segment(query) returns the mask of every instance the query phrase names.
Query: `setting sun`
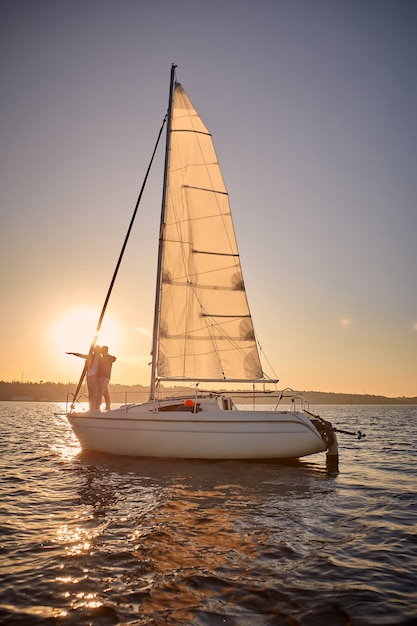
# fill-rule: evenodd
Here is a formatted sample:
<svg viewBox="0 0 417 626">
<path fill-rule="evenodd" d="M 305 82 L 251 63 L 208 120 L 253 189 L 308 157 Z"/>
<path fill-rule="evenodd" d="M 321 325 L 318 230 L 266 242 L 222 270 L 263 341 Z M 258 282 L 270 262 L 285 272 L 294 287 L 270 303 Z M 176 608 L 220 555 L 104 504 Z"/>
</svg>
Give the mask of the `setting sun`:
<svg viewBox="0 0 417 626">
<path fill-rule="evenodd" d="M 61 352 L 65 352 L 74 351 L 87 353 L 94 337 L 99 315 L 94 309 L 75 309 L 66 312 L 53 326 L 50 333 L 51 340 L 56 351 Z M 108 345 L 112 351 L 117 351 L 119 340 L 119 330 L 117 326 L 110 317 L 105 316 L 101 327 L 97 341 L 99 345 Z"/>
</svg>

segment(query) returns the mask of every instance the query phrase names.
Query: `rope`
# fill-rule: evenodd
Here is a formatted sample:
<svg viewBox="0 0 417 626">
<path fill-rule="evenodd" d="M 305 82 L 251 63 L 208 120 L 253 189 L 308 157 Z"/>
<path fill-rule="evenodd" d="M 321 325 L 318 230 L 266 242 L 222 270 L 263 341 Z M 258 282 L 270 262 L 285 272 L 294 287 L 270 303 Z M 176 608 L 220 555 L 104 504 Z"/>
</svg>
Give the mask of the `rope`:
<svg viewBox="0 0 417 626">
<path fill-rule="evenodd" d="M 91 355 L 94 349 L 104 316 L 113 288 L 124 254 L 136 216 L 143 193 L 148 177 L 156 152 L 163 129 L 167 120 L 167 116 L 166 114 L 160 129 L 150 161 L 143 182 L 124 241 L 107 293 L 101 312 L 97 325 L 95 334 L 89 350 L 89 355 Z M 74 409 L 80 389 L 87 371 L 87 358 L 76 389 L 70 409 Z"/>
</svg>

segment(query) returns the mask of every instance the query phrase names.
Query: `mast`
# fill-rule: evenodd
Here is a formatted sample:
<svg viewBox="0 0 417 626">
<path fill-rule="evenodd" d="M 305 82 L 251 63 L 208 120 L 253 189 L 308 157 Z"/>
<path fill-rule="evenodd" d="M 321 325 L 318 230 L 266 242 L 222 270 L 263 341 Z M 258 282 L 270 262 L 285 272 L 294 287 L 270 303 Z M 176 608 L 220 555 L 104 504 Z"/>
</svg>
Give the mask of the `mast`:
<svg viewBox="0 0 417 626">
<path fill-rule="evenodd" d="M 169 161 L 172 115 L 172 107 L 173 93 L 175 78 L 175 70 L 177 66 L 173 63 L 171 67 L 169 95 L 167 130 L 166 131 L 166 141 L 162 198 L 161 209 L 157 270 L 155 301 L 153 328 L 152 351 L 152 361 L 150 387 L 150 400 L 154 399 L 155 395 L 157 358 L 158 354 L 158 325 L 160 309 L 161 288 L 162 274 L 162 262 L 164 239 L 163 237 L 164 231 L 167 196 L 167 181 Z"/>
</svg>

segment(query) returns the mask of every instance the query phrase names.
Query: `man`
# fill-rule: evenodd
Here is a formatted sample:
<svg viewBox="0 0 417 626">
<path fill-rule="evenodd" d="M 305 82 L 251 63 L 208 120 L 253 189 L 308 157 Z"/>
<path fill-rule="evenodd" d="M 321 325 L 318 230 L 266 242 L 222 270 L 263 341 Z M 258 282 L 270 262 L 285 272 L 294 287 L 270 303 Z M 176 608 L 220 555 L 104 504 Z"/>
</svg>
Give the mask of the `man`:
<svg viewBox="0 0 417 626">
<path fill-rule="evenodd" d="M 108 385 L 111 377 L 112 366 L 116 359 L 116 358 L 108 353 L 108 346 L 103 346 L 101 349 L 101 359 L 99 363 L 98 374 L 97 408 L 100 408 L 103 395 L 106 405 L 106 410 L 110 410 L 111 401 L 108 389 Z"/>
<path fill-rule="evenodd" d="M 102 358 L 100 346 L 96 345 L 88 355 L 74 352 L 66 352 L 71 355 L 86 359 L 86 373 L 89 405 L 89 409 L 92 410 L 99 408 L 96 403 L 99 397 L 101 403 L 101 395 L 98 397 L 98 378 L 99 366 Z"/>
</svg>

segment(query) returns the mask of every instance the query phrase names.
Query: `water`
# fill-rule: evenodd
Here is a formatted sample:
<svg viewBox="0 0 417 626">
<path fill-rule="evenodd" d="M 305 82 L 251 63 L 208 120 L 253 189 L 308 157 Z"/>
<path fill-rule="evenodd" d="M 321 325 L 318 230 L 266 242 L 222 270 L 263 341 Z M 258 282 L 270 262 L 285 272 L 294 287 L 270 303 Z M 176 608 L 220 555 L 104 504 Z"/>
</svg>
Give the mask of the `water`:
<svg viewBox="0 0 417 626">
<path fill-rule="evenodd" d="M 0 404 L 1 435 L 0 462 L 0 624 L 38 625 L 89 625 L 112 626 L 117 624 L 186 626 L 351 625 L 412 625 L 417 621 L 417 513 L 416 509 L 417 465 L 417 406 L 321 407 L 318 412 L 342 429 L 366 431 L 366 438 L 360 441 L 340 434 L 340 473 L 327 473 L 324 453 L 295 463 L 221 462 L 129 459 L 81 452 L 66 421 L 53 415 L 60 405 L 4 402 Z"/>
</svg>

